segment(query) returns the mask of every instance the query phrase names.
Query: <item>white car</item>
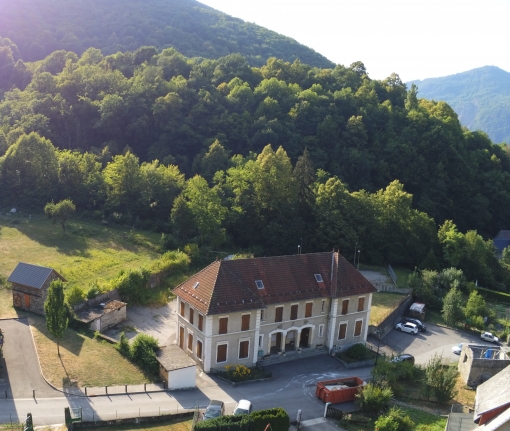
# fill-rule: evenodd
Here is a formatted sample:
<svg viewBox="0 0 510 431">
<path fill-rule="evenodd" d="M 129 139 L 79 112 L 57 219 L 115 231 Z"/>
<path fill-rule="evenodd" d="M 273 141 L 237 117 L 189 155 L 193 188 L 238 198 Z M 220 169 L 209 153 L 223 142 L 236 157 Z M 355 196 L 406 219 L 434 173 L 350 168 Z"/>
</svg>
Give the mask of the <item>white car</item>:
<svg viewBox="0 0 510 431">
<path fill-rule="evenodd" d="M 399 323 L 396 325 L 396 329 L 400 331 L 409 333 L 415 335 L 418 333 L 418 328 L 415 324 L 408 322 L 404 322 L 406 323 Z"/>
<path fill-rule="evenodd" d="M 462 350 L 463 343 L 460 343 L 452 347 L 452 352 L 455 354 L 461 355 L 460 354 Z"/>
<path fill-rule="evenodd" d="M 494 343 L 499 344 L 499 339 L 491 333 L 489 332 L 483 332 L 481 335 L 481 339 L 486 341 Z"/>
</svg>

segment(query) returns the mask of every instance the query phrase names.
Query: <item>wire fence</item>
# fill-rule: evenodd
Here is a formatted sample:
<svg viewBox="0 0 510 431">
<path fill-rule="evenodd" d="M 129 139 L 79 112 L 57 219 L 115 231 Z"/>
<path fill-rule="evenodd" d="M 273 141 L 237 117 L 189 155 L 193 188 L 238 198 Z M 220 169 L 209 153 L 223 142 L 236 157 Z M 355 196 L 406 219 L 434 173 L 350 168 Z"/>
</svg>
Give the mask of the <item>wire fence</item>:
<svg viewBox="0 0 510 431">
<path fill-rule="evenodd" d="M 393 281 L 394 284 L 397 285 L 397 276 L 394 271 L 390 264 L 388 266 L 388 272 Z"/>
</svg>

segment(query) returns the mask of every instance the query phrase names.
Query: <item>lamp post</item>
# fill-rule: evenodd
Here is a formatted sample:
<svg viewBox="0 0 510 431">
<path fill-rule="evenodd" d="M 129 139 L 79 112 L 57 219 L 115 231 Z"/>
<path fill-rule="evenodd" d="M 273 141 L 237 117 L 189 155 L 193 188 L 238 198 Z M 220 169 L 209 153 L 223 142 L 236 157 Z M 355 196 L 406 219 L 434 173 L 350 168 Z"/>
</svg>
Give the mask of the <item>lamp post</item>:
<svg viewBox="0 0 510 431">
<path fill-rule="evenodd" d="M 359 270 L 360 255 L 361 251 L 362 250 L 358 249 L 358 260 L 357 269 Z"/>
<path fill-rule="evenodd" d="M 354 256 L 353 265 L 356 266 L 356 257 L 357 241 L 355 244 L 354 252 Z"/>
<path fill-rule="evenodd" d="M 298 247 L 298 254 L 301 254 L 300 248 L 302 247 L 300 245 L 296 246 Z"/>
</svg>

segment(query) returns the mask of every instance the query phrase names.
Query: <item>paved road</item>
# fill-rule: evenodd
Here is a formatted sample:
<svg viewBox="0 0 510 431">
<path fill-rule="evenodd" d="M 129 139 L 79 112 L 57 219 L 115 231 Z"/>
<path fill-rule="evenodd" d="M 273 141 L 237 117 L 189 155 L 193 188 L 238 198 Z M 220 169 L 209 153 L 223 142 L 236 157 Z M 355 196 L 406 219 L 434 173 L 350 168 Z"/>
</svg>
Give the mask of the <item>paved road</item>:
<svg viewBox="0 0 510 431">
<path fill-rule="evenodd" d="M 34 389 L 38 397 L 53 397 L 61 395 L 48 385 L 41 375 L 32 335 L 27 318 L 20 319 L 16 319 L 0 320 L 0 326 L 5 336 L 4 341 L 3 351 L 6 367 L 6 374 L 4 379 L 0 379 L 0 398 L 5 398 L 6 390 L 9 398 L 25 398 L 32 397 Z"/>
</svg>

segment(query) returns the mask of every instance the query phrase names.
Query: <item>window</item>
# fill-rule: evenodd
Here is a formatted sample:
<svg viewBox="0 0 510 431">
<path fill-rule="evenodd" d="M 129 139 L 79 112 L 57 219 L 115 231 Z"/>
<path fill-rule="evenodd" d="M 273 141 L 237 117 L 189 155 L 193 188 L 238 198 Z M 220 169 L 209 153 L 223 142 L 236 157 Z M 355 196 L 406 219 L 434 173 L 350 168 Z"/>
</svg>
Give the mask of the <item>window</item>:
<svg viewBox="0 0 510 431">
<path fill-rule="evenodd" d="M 322 300 L 321 309 L 321 313 L 324 313 L 325 311 L 325 300 Z"/>
<path fill-rule="evenodd" d="M 250 314 L 246 314 L 242 315 L 242 320 L 241 331 L 245 331 L 249 330 L 250 326 Z"/>
<path fill-rule="evenodd" d="M 202 359 L 202 351 L 203 347 L 202 342 L 201 340 L 197 339 L 196 348 L 196 355 L 198 359 Z"/>
<path fill-rule="evenodd" d="M 227 360 L 227 344 L 218 344 L 217 347 L 217 355 L 216 362 L 219 363 L 226 362 Z"/>
<path fill-rule="evenodd" d="M 275 310 L 275 322 L 282 322 L 283 318 L 283 307 L 276 307 Z"/>
<path fill-rule="evenodd" d="M 298 304 L 292 304 L 291 307 L 290 320 L 295 320 L 297 319 L 298 309 Z"/>
<path fill-rule="evenodd" d="M 262 321 L 264 321 L 264 310 L 261 310 L 260 319 Z"/>
<path fill-rule="evenodd" d="M 228 317 L 223 317 L 219 318 L 219 334 L 226 334 L 228 331 Z"/>
<path fill-rule="evenodd" d="M 322 325 L 319 325 L 318 336 L 319 337 L 323 337 L 324 335 L 324 324 L 320 324 Z"/>
<path fill-rule="evenodd" d="M 193 349 L 193 333 L 188 333 L 188 342 L 187 346 L 188 350 L 192 351 Z"/>
<path fill-rule="evenodd" d="M 190 307 L 189 310 L 189 320 L 190 324 L 192 324 L 193 326 L 194 320 L 194 312 L 193 308 Z"/>
<path fill-rule="evenodd" d="M 181 301 L 180 304 L 180 314 L 183 318 L 185 315 L 185 303 Z"/>
<path fill-rule="evenodd" d="M 313 303 L 311 302 L 307 303 L 306 302 L 305 311 L 305 318 L 313 316 L 312 315 L 312 311 Z"/>
<path fill-rule="evenodd" d="M 357 320 L 355 323 L 354 336 L 359 336 L 361 335 L 362 325 L 362 320 Z"/>
<path fill-rule="evenodd" d="M 263 280 L 255 280 L 255 283 L 258 289 L 264 289 L 264 285 L 262 281 Z"/>
<path fill-rule="evenodd" d="M 198 281 L 193 285 L 193 289 L 195 289 L 199 286 L 199 282 Z"/>
<path fill-rule="evenodd" d="M 263 335 L 259 335 L 259 341 L 258 345 L 260 349 L 263 345 Z"/>
<path fill-rule="evenodd" d="M 364 310 L 365 297 L 360 297 L 358 300 L 358 307 L 357 311 L 359 312 Z"/>
<path fill-rule="evenodd" d="M 322 278 L 321 274 L 314 274 L 316 281 L 320 283 L 323 282 L 323 278 Z"/>
<path fill-rule="evenodd" d="M 339 331 L 338 338 L 340 340 L 342 340 L 346 338 L 346 335 L 347 323 L 341 323 L 339 327 Z"/>
<path fill-rule="evenodd" d="M 198 315 L 198 329 L 201 331 L 203 331 L 203 315 L 199 314 Z"/>
<path fill-rule="evenodd" d="M 244 340 L 239 342 L 239 359 L 244 359 L 248 358 L 249 354 L 249 340 Z"/>
<path fill-rule="evenodd" d="M 348 314 L 349 300 L 347 299 L 348 300 L 343 300 L 342 305 L 342 310 L 341 314 L 343 315 Z"/>
</svg>

